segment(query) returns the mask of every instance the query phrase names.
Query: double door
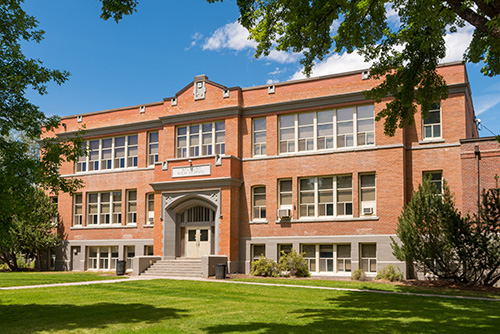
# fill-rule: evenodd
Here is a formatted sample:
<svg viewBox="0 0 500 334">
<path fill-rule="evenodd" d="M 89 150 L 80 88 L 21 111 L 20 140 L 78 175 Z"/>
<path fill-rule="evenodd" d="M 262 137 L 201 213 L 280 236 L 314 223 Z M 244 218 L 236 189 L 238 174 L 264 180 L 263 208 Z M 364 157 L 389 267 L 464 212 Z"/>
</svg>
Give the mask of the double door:
<svg viewBox="0 0 500 334">
<path fill-rule="evenodd" d="M 210 255 L 211 245 L 211 227 L 187 227 L 186 230 L 185 241 L 186 239 L 185 257 L 190 258 L 199 258 L 204 255 Z"/>
</svg>

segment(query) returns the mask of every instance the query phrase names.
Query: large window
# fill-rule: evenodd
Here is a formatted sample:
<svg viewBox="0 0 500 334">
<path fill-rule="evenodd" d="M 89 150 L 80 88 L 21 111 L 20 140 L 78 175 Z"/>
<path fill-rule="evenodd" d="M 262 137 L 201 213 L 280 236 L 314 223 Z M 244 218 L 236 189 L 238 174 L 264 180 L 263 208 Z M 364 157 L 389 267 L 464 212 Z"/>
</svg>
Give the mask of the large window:
<svg viewBox="0 0 500 334">
<path fill-rule="evenodd" d="M 316 112 L 312 112 L 279 116 L 279 145 L 280 153 L 291 153 L 330 149 L 359 146 L 374 145 L 374 105 L 363 106 Z"/>
<path fill-rule="evenodd" d="M 110 247 L 88 247 L 88 262 L 87 268 L 90 270 L 116 270 L 116 262 L 118 259 L 118 246 L 112 246 Z"/>
<path fill-rule="evenodd" d="M 252 188 L 252 205 L 253 209 L 252 218 L 254 220 L 264 220 L 266 217 L 266 187 L 264 186 L 257 186 Z"/>
<path fill-rule="evenodd" d="M 158 163 L 158 132 L 150 132 L 148 135 L 148 165 L 154 165 L 157 161 Z"/>
<path fill-rule="evenodd" d="M 83 211 L 82 202 L 83 198 L 82 194 L 77 194 L 73 197 L 74 199 L 74 218 L 73 225 L 77 225 L 81 226 L 82 224 Z"/>
<path fill-rule="evenodd" d="M 128 190 L 127 193 L 127 224 L 136 224 L 137 222 L 137 191 L 135 190 Z"/>
<path fill-rule="evenodd" d="M 429 178 L 431 183 L 434 187 L 437 194 L 441 194 L 442 192 L 442 172 L 440 171 L 436 171 L 432 172 L 424 172 L 423 175 L 424 178 Z"/>
<path fill-rule="evenodd" d="M 361 269 L 365 272 L 371 272 L 375 273 L 376 271 L 376 244 L 362 244 L 360 245 L 361 249 Z"/>
<path fill-rule="evenodd" d="M 135 256 L 135 246 L 127 246 L 125 247 L 126 251 L 126 257 L 127 255 L 126 262 L 126 266 L 127 270 L 133 270 L 133 259 Z"/>
<path fill-rule="evenodd" d="M 292 180 L 288 179 L 286 180 L 280 180 L 279 183 L 279 202 L 280 208 L 289 209 L 293 208 L 292 207 L 292 197 L 293 193 L 292 188 Z"/>
<path fill-rule="evenodd" d="M 154 224 L 154 193 L 149 193 L 151 194 L 147 194 L 147 208 L 146 213 L 147 211 L 147 217 L 146 224 L 150 225 Z"/>
<path fill-rule="evenodd" d="M 436 138 L 441 138 L 441 110 L 440 103 L 433 103 L 431 106 L 428 117 L 423 120 L 423 139 Z"/>
<path fill-rule="evenodd" d="M 338 176 L 301 178 L 299 181 L 299 213 L 300 217 L 312 217 L 337 216 L 352 215 L 352 175 Z"/>
<path fill-rule="evenodd" d="M 320 244 L 303 244 L 301 247 L 303 253 L 309 269 L 311 273 L 347 273 L 351 271 L 351 262 L 350 245 Z"/>
<path fill-rule="evenodd" d="M 86 172 L 88 166 L 88 171 L 95 171 L 126 168 L 133 167 L 137 167 L 138 139 L 138 135 L 130 135 L 128 136 L 124 136 L 112 138 L 96 139 L 83 143 L 86 148 L 88 144 L 88 156 L 83 156 L 79 157 L 75 165 L 75 172 Z"/>
<path fill-rule="evenodd" d="M 260 256 L 265 256 L 265 245 L 263 244 L 254 244 L 251 249 L 252 255 L 251 253 L 252 261 L 258 260 Z"/>
<path fill-rule="evenodd" d="M 176 138 L 176 152 L 178 158 L 204 156 L 218 154 L 225 154 L 225 122 L 215 122 L 213 123 L 196 124 L 194 125 L 177 127 Z"/>
<path fill-rule="evenodd" d="M 255 156 L 266 155 L 266 119 L 264 118 L 253 119 L 253 153 Z"/>
<path fill-rule="evenodd" d="M 118 191 L 111 192 L 89 193 L 87 199 L 87 225 L 94 225 L 117 224 L 121 224 L 121 192 Z M 75 212 L 76 210 L 76 201 L 75 203 Z"/>
<path fill-rule="evenodd" d="M 359 176 L 360 182 L 359 181 L 360 187 L 359 195 L 360 201 L 360 215 L 371 215 L 376 213 L 376 193 L 375 174 L 371 173 L 372 174 L 362 174 Z"/>
</svg>

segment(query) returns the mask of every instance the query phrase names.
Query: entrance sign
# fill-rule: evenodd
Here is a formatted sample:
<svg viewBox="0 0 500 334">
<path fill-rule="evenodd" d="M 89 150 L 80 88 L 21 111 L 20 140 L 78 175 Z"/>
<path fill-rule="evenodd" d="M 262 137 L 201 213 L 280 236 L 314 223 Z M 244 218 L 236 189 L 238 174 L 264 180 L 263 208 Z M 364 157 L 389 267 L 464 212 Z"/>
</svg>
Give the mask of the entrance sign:
<svg viewBox="0 0 500 334">
<path fill-rule="evenodd" d="M 172 170 L 172 178 L 185 177 L 194 176 L 207 175 L 211 175 L 211 167 L 210 163 L 205 165 L 188 166 L 184 167 L 173 167 Z"/>
</svg>

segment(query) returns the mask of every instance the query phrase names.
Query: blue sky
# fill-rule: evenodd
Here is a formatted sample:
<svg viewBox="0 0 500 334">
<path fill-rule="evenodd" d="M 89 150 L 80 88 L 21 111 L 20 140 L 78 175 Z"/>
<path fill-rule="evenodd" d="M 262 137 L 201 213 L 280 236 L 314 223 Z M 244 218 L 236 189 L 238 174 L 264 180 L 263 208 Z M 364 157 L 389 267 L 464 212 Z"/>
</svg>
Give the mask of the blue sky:
<svg viewBox="0 0 500 334">
<path fill-rule="evenodd" d="M 46 31 L 45 38 L 40 44 L 31 43 L 23 45 L 23 49 L 28 56 L 42 60 L 45 66 L 69 71 L 72 75 L 63 86 L 49 85 L 49 95 L 40 96 L 29 92 L 30 100 L 39 106 L 45 114 L 64 116 L 158 101 L 173 95 L 191 81 L 196 75 L 205 74 L 212 80 L 228 87 L 236 86 L 247 87 L 302 77 L 299 55 L 274 51 L 266 58 L 256 60 L 253 56 L 255 44 L 246 39 L 246 31 L 236 22 L 239 14 L 235 0 L 209 4 L 204 0 L 179 1 L 141 0 L 136 14 L 124 18 L 119 24 L 100 19 L 100 2 L 93 0 L 25 0 L 24 9 L 38 19 L 40 28 Z M 496 134 L 500 134 L 500 76 L 492 78 L 484 77 L 480 72 L 481 64 L 467 64 L 467 68 L 476 112 L 484 125 Z M 321 75 L 342 72 L 369 67 L 356 54 L 348 55 L 334 55 L 316 66 L 313 75 Z M 461 56 L 470 39 L 472 29 L 467 27 L 447 38 L 448 54 L 445 61 L 461 60 Z M 487 130 L 481 130 L 482 137 L 492 135 Z"/>
</svg>

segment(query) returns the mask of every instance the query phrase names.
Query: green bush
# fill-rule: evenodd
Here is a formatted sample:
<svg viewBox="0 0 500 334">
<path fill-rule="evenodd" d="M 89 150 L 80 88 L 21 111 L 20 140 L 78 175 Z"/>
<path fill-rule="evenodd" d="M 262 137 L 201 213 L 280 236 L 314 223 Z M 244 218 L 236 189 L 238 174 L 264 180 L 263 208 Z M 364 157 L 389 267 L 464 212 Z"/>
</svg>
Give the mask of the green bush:
<svg viewBox="0 0 500 334">
<path fill-rule="evenodd" d="M 258 260 L 253 261 L 251 267 L 251 275 L 256 276 L 274 277 L 278 277 L 279 275 L 278 264 L 273 260 L 268 259 L 265 257 L 261 255 Z"/>
<path fill-rule="evenodd" d="M 364 271 L 360 268 L 352 272 L 351 277 L 352 281 L 353 280 L 365 281 L 366 280 L 366 276 Z"/>
<path fill-rule="evenodd" d="M 281 276 L 304 277 L 310 277 L 310 273 L 308 269 L 307 261 L 304 259 L 302 254 L 298 254 L 293 248 L 290 253 L 286 254 L 282 251 L 282 254 L 278 265 L 278 269 Z"/>
<path fill-rule="evenodd" d="M 397 281 L 401 281 L 403 280 L 403 276 L 399 269 L 396 269 L 393 265 L 389 264 L 389 265 L 385 267 L 377 274 L 376 278 L 377 280 L 381 279 L 388 280 L 392 282 Z"/>
</svg>

